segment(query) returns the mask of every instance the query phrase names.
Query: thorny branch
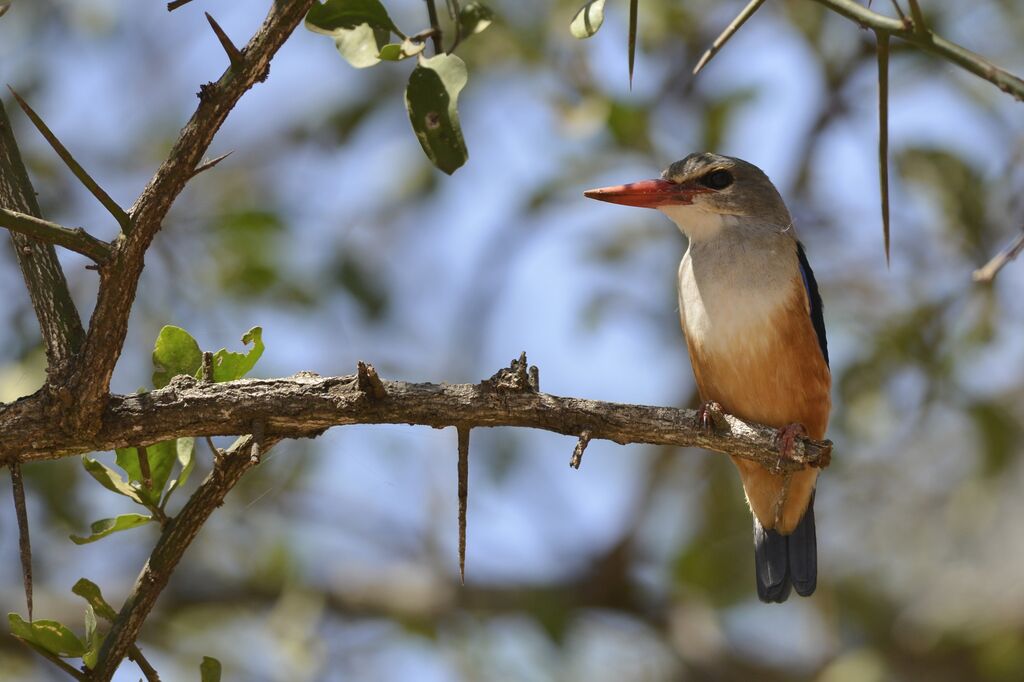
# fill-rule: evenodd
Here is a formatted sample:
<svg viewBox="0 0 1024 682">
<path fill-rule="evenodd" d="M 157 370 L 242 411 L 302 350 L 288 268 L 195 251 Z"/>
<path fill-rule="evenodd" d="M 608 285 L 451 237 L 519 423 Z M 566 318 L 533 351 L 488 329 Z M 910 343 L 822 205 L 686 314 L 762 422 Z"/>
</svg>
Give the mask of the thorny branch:
<svg viewBox="0 0 1024 682">
<path fill-rule="evenodd" d="M 575 437 L 588 430 L 592 439 L 610 440 L 620 444 L 643 443 L 705 448 L 773 466 L 777 464 L 776 429 L 725 416 L 720 429 L 709 431 L 701 428 L 696 410 L 613 403 L 539 393 L 529 384 L 515 384 L 516 368 L 507 370 L 478 384 L 435 384 L 380 380 L 387 395 L 379 399 L 365 393 L 356 375 L 325 377 L 307 372 L 283 379 L 252 379 L 210 384 L 187 376 L 176 377 L 167 387 L 147 393 L 111 396 L 103 415 L 101 429 L 93 434 L 55 432 L 35 409 L 34 395 L 0 408 L 0 463 L 17 457 L 26 462 L 133 446 L 176 438 L 249 434 L 256 420 L 263 422 L 265 438 L 312 437 L 333 426 L 353 424 L 406 424 L 436 427 L 463 426 L 471 428 L 503 426 L 537 428 Z M 797 470 L 810 466 L 827 466 L 832 443 L 800 437 L 793 460 L 781 463 L 784 470 Z"/>
</svg>

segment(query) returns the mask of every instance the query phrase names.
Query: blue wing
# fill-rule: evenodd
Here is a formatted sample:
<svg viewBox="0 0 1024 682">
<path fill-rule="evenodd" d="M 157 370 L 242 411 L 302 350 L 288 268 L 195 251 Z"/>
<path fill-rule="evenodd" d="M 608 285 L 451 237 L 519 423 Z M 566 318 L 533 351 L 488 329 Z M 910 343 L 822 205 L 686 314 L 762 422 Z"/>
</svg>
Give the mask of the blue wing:
<svg viewBox="0 0 1024 682">
<path fill-rule="evenodd" d="M 823 316 L 823 304 L 814 275 L 806 256 L 802 243 L 797 242 L 797 253 L 799 261 L 799 266 L 810 304 L 810 314 L 812 323 L 827 366 L 829 362 L 826 333 Z"/>
</svg>

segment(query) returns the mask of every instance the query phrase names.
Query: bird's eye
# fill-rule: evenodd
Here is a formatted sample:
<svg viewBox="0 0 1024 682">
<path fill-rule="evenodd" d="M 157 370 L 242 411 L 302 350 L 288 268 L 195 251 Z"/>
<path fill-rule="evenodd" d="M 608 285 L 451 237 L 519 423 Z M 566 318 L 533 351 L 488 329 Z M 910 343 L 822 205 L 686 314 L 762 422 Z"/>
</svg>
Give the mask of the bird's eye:
<svg viewBox="0 0 1024 682">
<path fill-rule="evenodd" d="M 702 177 L 700 181 L 705 186 L 715 190 L 721 190 L 731 185 L 734 180 L 732 175 L 728 171 L 722 170 L 716 170 Z"/>
</svg>

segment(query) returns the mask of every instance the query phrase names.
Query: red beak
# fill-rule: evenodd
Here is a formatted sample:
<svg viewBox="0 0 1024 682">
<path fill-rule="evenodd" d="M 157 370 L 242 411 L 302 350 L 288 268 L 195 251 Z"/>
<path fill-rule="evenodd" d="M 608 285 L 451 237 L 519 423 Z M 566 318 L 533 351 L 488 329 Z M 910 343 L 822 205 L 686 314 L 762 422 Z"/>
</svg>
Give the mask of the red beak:
<svg viewBox="0 0 1024 682">
<path fill-rule="evenodd" d="M 712 191 L 707 188 L 685 184 L 678 184 L 659 179 L 652 179 L 621 185 L 588 190 L 583 193 L 586 197 L 617 204 L 639 207 L 656 208 L 666 205 L 688 205 L 693 203 L 693 196 L 700 193 Z"/>
</svg>

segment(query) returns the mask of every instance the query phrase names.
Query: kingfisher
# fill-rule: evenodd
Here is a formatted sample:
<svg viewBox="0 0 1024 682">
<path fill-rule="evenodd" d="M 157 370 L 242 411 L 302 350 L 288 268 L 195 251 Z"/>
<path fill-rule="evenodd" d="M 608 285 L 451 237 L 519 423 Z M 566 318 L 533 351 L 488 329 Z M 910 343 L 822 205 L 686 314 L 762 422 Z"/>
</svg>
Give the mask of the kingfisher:
<svg viewBox="0 0 1024 682">
<path fill-rule="evenodd" d="M 680 318 L 701 403 L 702 423 L 710 429 L 714 409 L 777 428 L 780 457 L 791 454 L 799 434 L 822 440 L 829 420 L 831 379 L 821 297 L 804 249 L 780 193 L 761 169 L 745 160 L 711 153 L 694 153 L 668 167 L 659 178 L 585 191 L 586 197 L 623 205 L 658 209 L 674 222 L 689 241 L 678 270 L 678 297 Z M 813 507 L 818 469 L 806 469 L 788 475 L 733 456 L 753 518 L 757 594 L 762 602 L 784 603 L 793 588 L 801 597 L 813 594 L 817 581 L 816 531 Z"/>
</svg>

